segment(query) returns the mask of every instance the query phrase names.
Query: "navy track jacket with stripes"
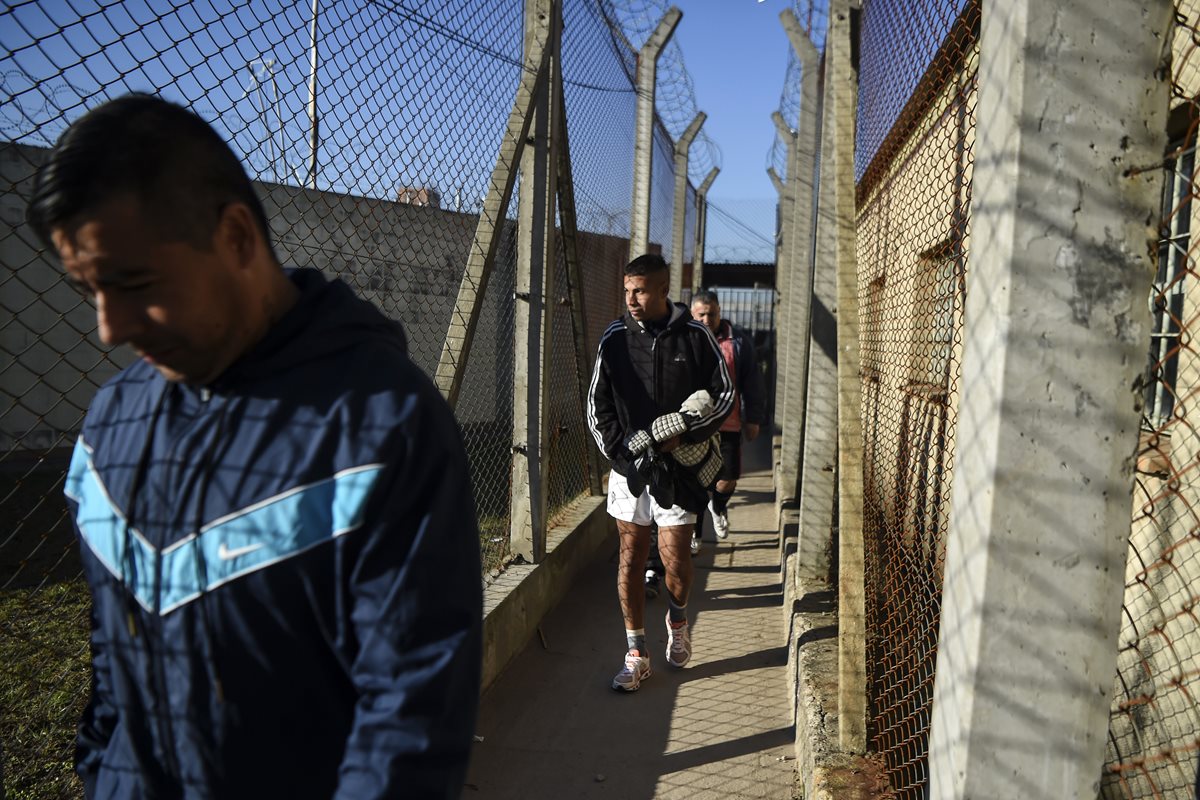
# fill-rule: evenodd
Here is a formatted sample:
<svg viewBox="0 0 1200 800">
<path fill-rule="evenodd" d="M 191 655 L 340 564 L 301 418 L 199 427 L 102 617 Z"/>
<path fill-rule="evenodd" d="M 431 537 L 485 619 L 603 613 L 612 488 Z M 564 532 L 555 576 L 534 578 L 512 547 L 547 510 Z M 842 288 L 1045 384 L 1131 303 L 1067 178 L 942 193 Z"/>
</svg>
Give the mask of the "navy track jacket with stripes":
<svg viewBox="0 0 1200 800">
<path fill-rule="evenodd" d="M 648 430 L 656 417 L 678 410 L 685 399 L 698 390 L 706 390 L 713 399 L 713 410 L 682 436 L 689 443 L 701 442 L 713 435 L 733 408 L 734 389 L 722 354 L 713 335 L 704 324 L 694 320 L 686 306 L 673 302 L 666 327 L 654 335 L 627 313 L 611 323 L 602 335 L 590 384 L 587 413 L 589 427 L 601 452 L 609 459 L 614 470 L 629 478 L 633 465 L 623 456 L 624 445 L 629 436 L 640 430 Z M 674 502 L 687 511 L 698 513 L 707 501 L 706 490 L 687 469 L 673 469 L 675 487 Z"/>
<path fill-rule="evenodd" d="M 127 368 L 97 392 L 76 446 L 65 489 L 75 521 L 93 601 L 91 701 L 79 726 L 76 761 L 88 798 L 442 798 L 459 797 L 477 713 L 481 648 L 481 591 L 479 542 L 467 462 L 455 419 L 435 387 L 407 356 L 403 331 L 339 281 L 329 282 L 316 270 L 293 270 L 301 298 L 261 341 L 207 388 L 167 382 L 145 362 Z"/>
</svg>

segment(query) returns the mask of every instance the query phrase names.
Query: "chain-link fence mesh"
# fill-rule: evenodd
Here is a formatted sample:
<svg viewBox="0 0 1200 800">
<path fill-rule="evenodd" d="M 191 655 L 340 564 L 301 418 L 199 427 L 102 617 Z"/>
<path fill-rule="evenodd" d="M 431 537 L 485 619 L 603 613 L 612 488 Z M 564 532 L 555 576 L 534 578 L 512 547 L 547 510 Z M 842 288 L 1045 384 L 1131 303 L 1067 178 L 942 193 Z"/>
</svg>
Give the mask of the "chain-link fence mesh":
<svg viewBox="0 0 1200 800">
<path fill-rule="evenodd" d="M 87 596 L 61 491 L 68 455 L 94 390 L 129 361 L 129 355 L 97 345 L 94 309 L 62 281 L 60 270 L 23 223 L 34 172 L 60 134 L 87 109 L 132 90 L 154 92 L 189 107 L 212 124 L 242 158 L 264 201 L 278 255 L 285 266 L 315 267 L 343 280 L 405 326 L 414 362 L 434 373 L 522 70 L 523 0 L 455 0 L 419 6 L 391 0 L 146 3 L 130 0 L 99 5 L 18 3 L 0 9 L 0 210 L 0 393 L 0 519 L 0 662 L 5 663 L 0 698 L 5 785 L 11 797 L 78 796 L 71 770 L 73 727 L 88 693 Z M 604 328 L 622 309 L 620 269 L 628 258 L 635 100 L 636 27 L 621 27 L 635 3 L 566 0 L 562 68 L 576 206 L 585 346 L 593 351 Z M 485 567 L 501 565 L 509 555 L 517 201 L 514 192 L 499 241 L 456 411 L 471 461 Z M 589 487 L 590 478 L 580 384 L 594 353 L 575 353 L 570 305 L 555 305 L 550 367 L 550 446 L 546 481 L 551 520 Z M 671 254 L 674 185 L 672 139 L 696 113 L 689 80 L 664 92 L 655 137 L 650 248 Z M 703 176 L 720 157 L 712 144 L 693 145 L 690 173 Z M 691 262 L 695 222 L 695 178 L 688 190 L 684 261 Z M 559 254 L 557 294 L 568 298 L 565 260 Z M 667 63 L 683 69 L 677 47 Z M 660 77 L 660 87 L 678 79 L 678 72 Z"/>
<path fill-rule="evenodd" d="M 979 2 L 904 2 L 868 0 L 863 8 L 856 158 L 857 221 L 864 451 L 864 538 L 866 549 L 866 588 L 869 733 L 872 750 L 883 755 L 892 788 L 898 797 L 922 797 L 928 790 L 927 752 L 953 464 L 963 311 L 967 281 L 970 187 L 978 57 Z"/>
<path fill-rule="evenodd" d="M 570 2 L 565 5 L 562 50 L 571 162 L 578 232 L 577 253 L 580 263 L 589 365 L 606 326 L 623 311 L 621 270 L 628 259 L 636 102 L 634 55 L 607 2 Z"/>
<path fill-rule="evenodd" d="M 595 446 L 587 426 L 575 346 L 567 260 L 560 248 L 555 285 L 553 332 L 548 374 L 543 378 L 548 382 L 550 405 L 545 416 L 548 427 L 548 450 L 544 467 L 547 472 L 547 516 L 550 525 L 589 485 L 588 448 Z"/>
<path fill-rule="evenodd" d="M 709 199 L 707 205 L 704 263 L 709 264 L 734 263 L 774 263 L 776 243 L 771 233 L 778 228 L 776 221 L 778 202 L 773 198 L 723 198 L 718 200 Z"/>
<path fill-rule="evenodd" d="M 1132 516 L 1118 655 L 1102 794 L 1108 800 L 1192 798 L 1200 788 L 1200 509 L 1200 435 L 1190 417 L 1200 395 L 1200 359 L 1193 343 L 1193 332 L 1200 327 L 1197 251 L 1189 233 L 1200 205 L 1194 204 L 1197 124 L 1200 114 L 1200 1 L 1177 0 L 1172 44 L 1171 105 L 1168 123 L 1157 273 L 1149 293 L 1152 322 L 1141 437 L 1134 483 Z"/>
</svg>

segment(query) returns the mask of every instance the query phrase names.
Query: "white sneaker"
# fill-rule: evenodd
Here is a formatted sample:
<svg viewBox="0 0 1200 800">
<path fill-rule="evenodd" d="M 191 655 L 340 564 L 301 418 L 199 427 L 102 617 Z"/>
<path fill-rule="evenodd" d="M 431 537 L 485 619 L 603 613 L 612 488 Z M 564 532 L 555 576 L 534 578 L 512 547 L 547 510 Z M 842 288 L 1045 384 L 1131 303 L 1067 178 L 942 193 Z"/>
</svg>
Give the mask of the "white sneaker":
<svg viewBox="0 0 1200 800">
<path fill-rule="evenodd" d="M 729 534 L 729 524 L 727 512 L 717 512 L 713 507 L 711 500 L 707 506 L 712 519 L 715 535 L 720 539 L 726 539 Z"/>
<path fill-rule="evenodd" d="M 676 668 L 683 668 L 690 661 L 691 651 L 689 624 L 685 621 L 680 627 L 676 627 L 671 623 L 669 611 L 666 620 L 668 636 L 667 653 L 666 658 L 669 665 Z"/>
<path fill-rule="evenodd" d="M 701 539 L 697 533 L 693 533 L 690 545 L 690 552 L 692 556 L 694 556 L 700 553 L 702 546 Z"/>
<path fill-rule="evenodd" d="M 623 668 L 614 678 L 612 682 L 612 688 L 618 691 L 633 692 L 639 689 L 641 681 L 651 676 L 650 662 L 648 657 L 642 657 L 638 650 L 630 650 L 626 655 Z"/>
<path fill-rule="evenodd" d="M 657 597 L 659 593 L 660 577 L 651 569 L 647 569 L 645 573 L 645 592 L 647 599 L 653 599 Z"/>
</svg>

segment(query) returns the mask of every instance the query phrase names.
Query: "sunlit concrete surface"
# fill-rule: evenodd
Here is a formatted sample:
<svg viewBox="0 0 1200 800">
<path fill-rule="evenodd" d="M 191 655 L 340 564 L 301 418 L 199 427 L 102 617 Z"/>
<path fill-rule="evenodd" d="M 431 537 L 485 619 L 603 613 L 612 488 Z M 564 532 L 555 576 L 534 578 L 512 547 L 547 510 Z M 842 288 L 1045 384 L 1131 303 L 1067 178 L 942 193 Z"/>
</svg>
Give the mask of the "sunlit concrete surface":
<svg viewBox="0 0 1200 800">
<path fill-rule="evenodd" d="M 609 686 L 624 656 L 624 633 L 616 593 L 616 541 L 582 573 L 572 594 L 541 623 L 540 634 L 512 663 L 484 697 L 475 749 L 463 798 L 687 798 L 793 798 L 794 736 L 789 709 L 776 525 L 769 467 L 769 440 L 762 439 L 747 448 L 747 471 L 730 506 L 731 535 L 726 541 L 708 541 L 695 561 L 696 581 L 689 605 L 695 655 L 685 670 L 673 670 L 665 664 L 665 597 L 648 601 L 646 626 L 654 673 L 635 694 L 617 694 Z"/>
</svg>

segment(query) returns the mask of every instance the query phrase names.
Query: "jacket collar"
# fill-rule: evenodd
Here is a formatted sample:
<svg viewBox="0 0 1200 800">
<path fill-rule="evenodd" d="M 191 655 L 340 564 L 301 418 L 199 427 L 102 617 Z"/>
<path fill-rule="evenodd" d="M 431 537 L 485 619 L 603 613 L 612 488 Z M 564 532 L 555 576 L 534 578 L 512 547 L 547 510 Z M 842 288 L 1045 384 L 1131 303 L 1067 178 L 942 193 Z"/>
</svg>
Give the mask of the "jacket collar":
<svg viewBox="0 0 1200 800">
<path fill-rule="evenodd" d="M 670 316 L 666 325 L 663 330 L 664 332 L 678 329 L 686 325 L 692 318 L 686 305 L 668 300 L 671 311 Z M 645 325 L 640 321 L 634 319 L 627 310 L 623 316 L 627 329 L 633 332 L 640 332 L 645 331 Z"/>
</svg>

